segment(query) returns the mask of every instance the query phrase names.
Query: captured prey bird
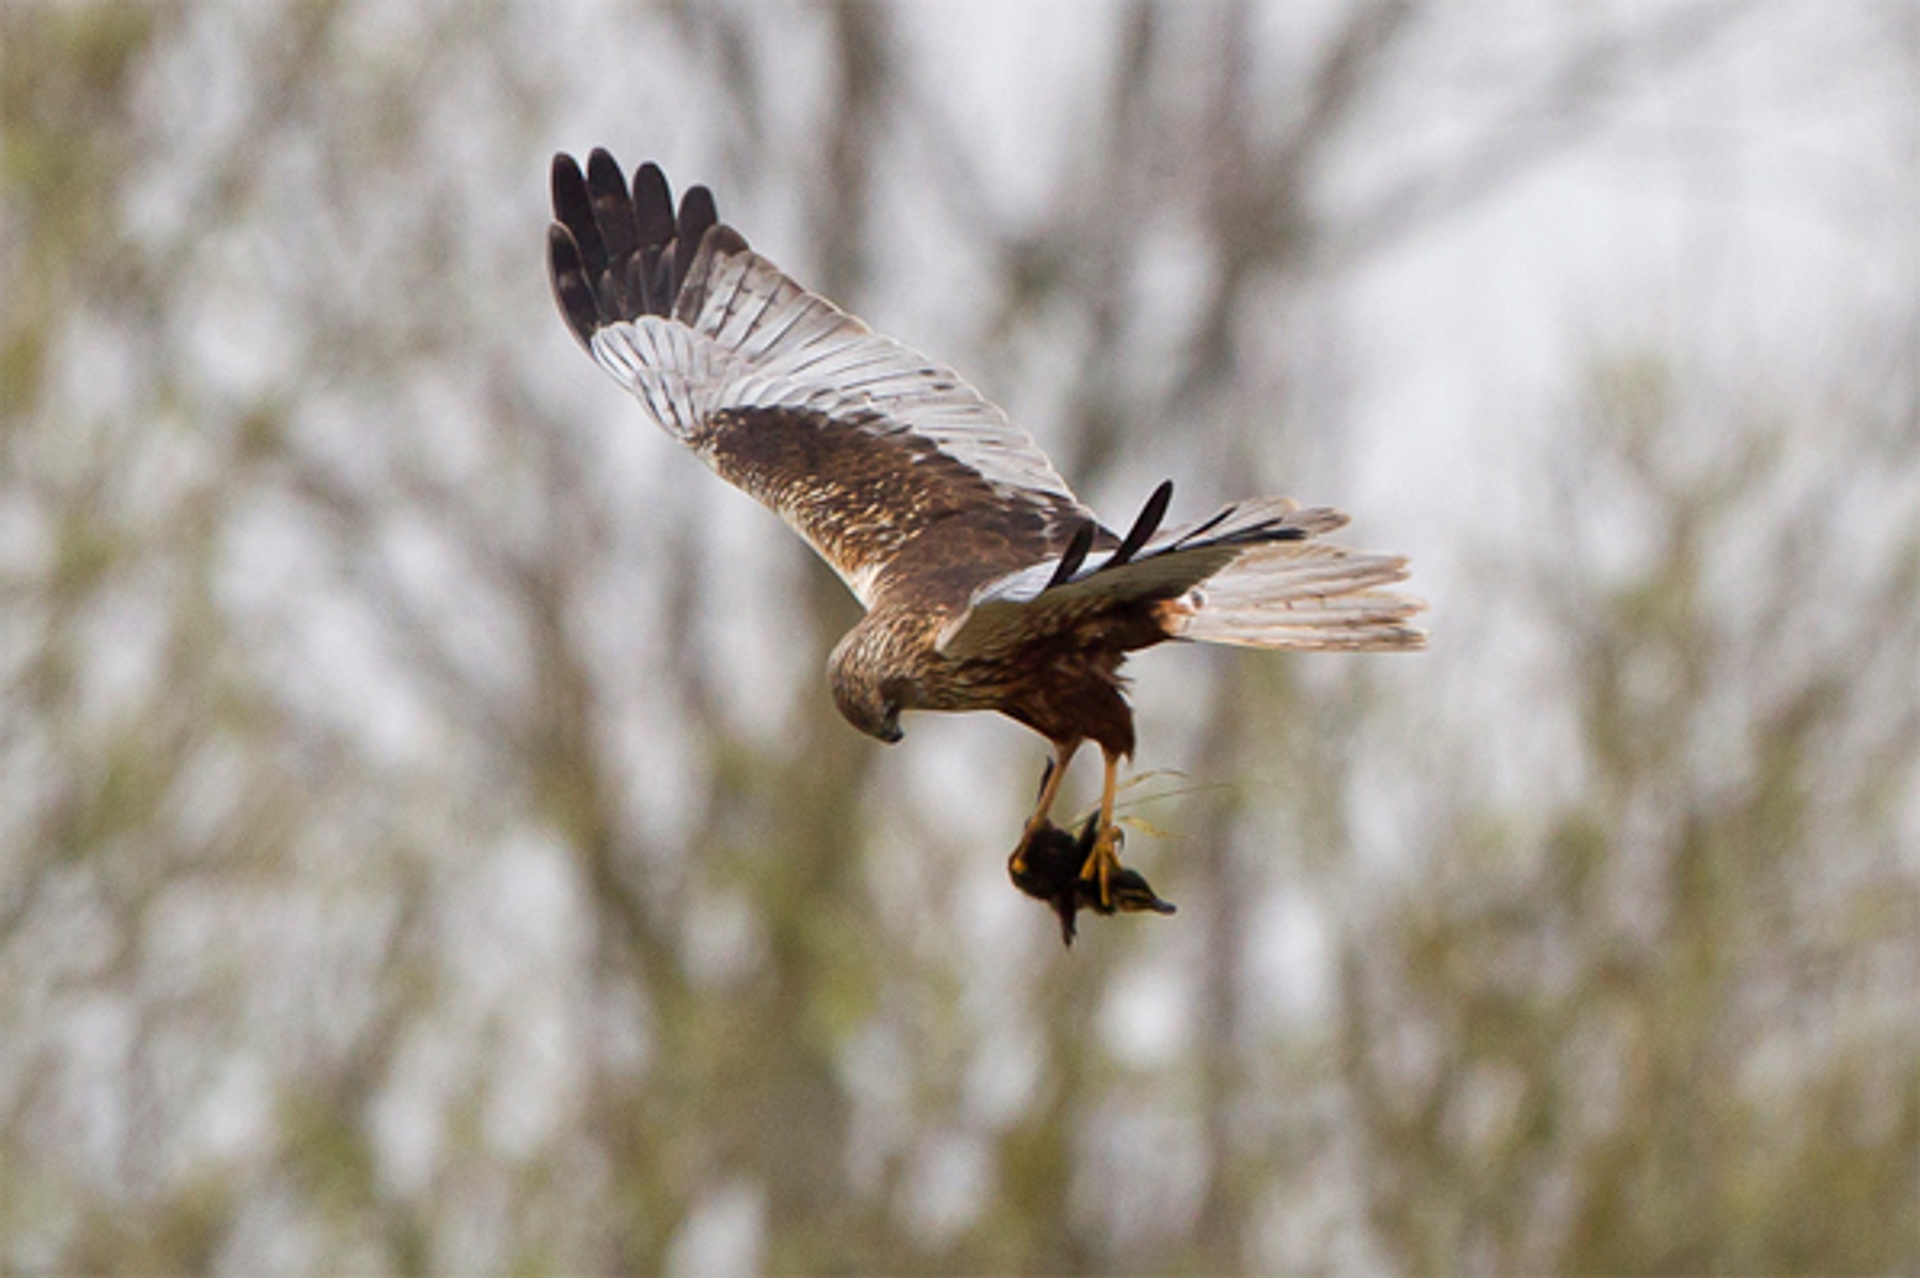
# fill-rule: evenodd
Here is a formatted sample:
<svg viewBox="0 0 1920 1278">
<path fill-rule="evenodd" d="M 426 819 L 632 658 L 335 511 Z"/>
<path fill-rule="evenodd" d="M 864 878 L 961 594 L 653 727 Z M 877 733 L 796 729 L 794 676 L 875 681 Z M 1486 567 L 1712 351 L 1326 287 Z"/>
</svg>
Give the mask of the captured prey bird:
<svg viewBox="0 0 1920 1278">
<path fill-rule="evenodd" d="M 1346 514 L 1271 496 L 1238 501 L 1194 523 L 1165 525 L 1173 485 L 1163 482 L 1122 535 L 1080 502 L 1031 438 L 953 371 L 886 337 L 790 278 L 719 219 L 709 190 L 694 185 L 675 208 L 663 171 L 649 162 L 627 177 L 606 150 L 592 151 L 584 173 L 569 154 L 553 159 L 548 257 L 556 303 L 576 338 L 664 429 L 724 478 L 774 510 L 832 567 L 867 611 L 831 652 L 827 672 L 835 706 L 859 731 L 897 743 L 902 712 L 996 710 L 1044 736 L 1053 746 L 1034 809 L 1007 864 L 1015 886 L 1055 907 L 1070 942 L 1076 911 L 1172 911 L 1122 860 L 1114 811 L 1119 763 L 1135 751 L 1135 728 L 1119 670 L 1128 653 L 1174 639 L 1272 649 L 1369 651 L 1421 649 L 1426 637 L 1410 620 L 1424 605 L 1385 588 L 1408 575 L 1403 557 L 1354 551 L 1318 539 L 1348 522 Z M 1077 838 L 1049 818 L 1071 759 L 1087 741 L 1099 747 L 1105 767 L 1101 801 Z"/>
</svg>

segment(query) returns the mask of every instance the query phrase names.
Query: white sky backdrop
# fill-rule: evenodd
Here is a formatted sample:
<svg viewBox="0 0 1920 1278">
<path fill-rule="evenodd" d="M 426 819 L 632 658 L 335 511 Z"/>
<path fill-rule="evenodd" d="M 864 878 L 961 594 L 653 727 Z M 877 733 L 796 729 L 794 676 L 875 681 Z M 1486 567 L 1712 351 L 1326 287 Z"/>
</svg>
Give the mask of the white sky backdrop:
<svg viewBox="0 0 1920 1278">
<path fill-rule="evenodd" d="M 1512 183 L 1354 265 L 1313 278 L 1288 305 L 1342 392 L 1287 425 L 1338 434 L 1339 448 L 1288 450 L 1303 461 L 1287 490 L 1355 513 L 1354 541 L 1411 554 L 1415 589 L 1434 603 L 1430 657 L 1381 665 L 1381 679 L 1490 742 L 1510 733 L 1521 743 L 1492 780 L 1519 795 L 1542 781 L 1532 703 L 1542 680 L 1524 636 L 1507 635 L 1476 574 L 1543 528 L 1555 496 L 1539 483 L 1593 355 L 1645 349 L 1759 404 L 1810 407 L 1839 392 L 1831 370 L 1911 341 L 1920 281 L 1920 5 L 1804 0 L 1751 6 L 1702 56 L 1601 108 L 1600 122 Z M 979 178 L 982 207 L 1014 229 L 1039 217 L 1102 99 L 1118 10 L 1104 3 L 926 2 L 901 22 L 932 108 L 917 130 L 927 149 L 900 165 L 960 163 Z M 524 316 L 531 392 L 604 424 L 610 440 L 604 483 L 675 496 L 714 519 L 702 556 L 736 570 L 721 624 L 705 636 L 741 677 L 737 704 L 774 706 L 767 732 L 786 715 L 832 713 L 816 671 L 794 668 L 759 584 L 796 570 L 793 558 L 767 550 L 780 526 L 746 499 L 695 491 L 715 485 L 583 359 L 551 311 L 540 261 L 546 174 L 530 170 L 472 211 L 477 226 L 526 238 L 526 271 L 501 291 Z M 678 185 L 704 180 L 753 243 L 806 281 L 815 264 L 808 240 L 809 175 L 778 166 L 748 173 L 726 139 L 733 121 L 698 101 L 698 85 L 659 51 L 603 40 L 597 5 L 513 8 L 529 62 L 565 85 L 545 150 L 608 146 L 629 163 L 657 157 Z M 1460 45 L 1420 38 L 1389 103 L 1353 126 L 1372 135 L 1331 182 L 1327 220 L 1480 133 L 1490 117 L 1521 133 L 1553 123 L 1510 119 L 1482 87 L 1550 55 L 1589 24 L 1631 24 L 1658 5 L 1481 4 Z M 854 306 L 876 327 L 953 364 L 1049 445 L 1048 409 L 1062 372 L 1037 362 L 1004 385 L 968 356 L 980 339 L 962 210 L 927 208 L 924 190 L 908 184 L 883 207 L 883 252 Z M 997 791 L 1022 798 L 1039 755 L 1006 724 L 921 719 L 892 769 L 920 809 L 995 848 L 1012 812 L 966 798 Z M 506 846 L 447 913 L 473 927 L 476 987 L 517 979 L 495 968 L 502 935 L 539 977 L 544 950 L 575 934 L 578 900 L 552 878 L 556 860 L 538 847 Z M 1103 1022 L 1122 1060 L 1163 1060 L 1187 1035 L 1180 970 L 1161 967 L 1122 985 Z M 983 987 L 1014 981 L 1032 908 L 1008 894 L 997 858 L 983 857 L 957 924 L 984 954 Z M 1273 944 L 1253 956 L 1286 1017 L 1315 1011 L 1326 955 L 1310 902 L 1277 902 Z M 288 361 L 269 326 L 232 324 L 251 302 L 214 284 L 194 353 L 237 390 Z M 565 1054 L 536 1025 L 488 1118 L 505 1146 L 544 1124 L 541 1103 L 566 1091 Z M 742 1188 L 687 1227 L 677 1259 L 691 1271 L 750 1264 L 756 1200 Z M 155 110 L 195 103 L 181 133 L 199 147 L 245 133 L 244 95 L 218 78 L 155 83 Z M 381 1144 L 392 1176 L 427 1167 L 434 1132 L 407 1126 L 409 1079 L 431 1095 L 439 1063 L 405 1061 Z M 1139 662 L 1144 768 L 1161 764 L 1156 739 L 1177 741 L 1178 652 Z M 475 164 L 516 124 L 485 104 L 487 85 L 449 84 L 426 107 L 470 120 Z M 1262 9 L 1255 75 L 1286 76 L 1277 50 L 1338 7 L 1288 3 Z M 351 688 L 367 658 L 351 617 L 324 614 L 307 650 Z M 646 732 L 634 732 L 635 769 L 649 826 L 674 829 L 678 761 L 639 755 Z M 1016 1041 L 986 1059 L 974 1088 L 989 1111 L 1021 1095 L 1033 1066 Z M 1913 458 L 1902 476 L 1860 475 L 1861 522 L 1914 518 Z M 967 1148 L 935 1157 L 919 1194 L 935 1229 L 973 1178 Z M 396 757 L 449 748 L 397 701 L 376 718 Z M 1123 522 L 1152 477 L 1125 469 L 1085 498 Z M 280 590 L 269 525 L 250 560 L 235 564 L 234 590 Z M 184 215 L 161 174 L 131 188 L 134 207 L 158 226 Z M 366 5 L 365 55 L 377 60 L 409 5 Z M 771 13 L 762 36 L 770 48 L 820 41 L 820 23 Z M 813 57 L 796 56 L 779 96 L 803 124 Z M 227 1111 L 241 1124 L 266 1084 L 238 1070 Z M 721 900 L 696 928 L 727 939 L 746 927 Z M 217 48 L 242 6 L 206 11 L 203 38 Z M 646 605 L 644 573 L 605 601 L 610 612 Z M 395 553 L 435 572 L 432 551 L 399 538 Z M 714 946 L 716 971 L 753 946 Z M 95 395 L 116 396 L 109 361 Z M 338 694 L 322 678 L 311 689 L 317 704 Z M 1156 282 L 1179 282 L 1178 251 Z M 551 988 L 521 1006 L 556 1006 Z"/>
</svg>

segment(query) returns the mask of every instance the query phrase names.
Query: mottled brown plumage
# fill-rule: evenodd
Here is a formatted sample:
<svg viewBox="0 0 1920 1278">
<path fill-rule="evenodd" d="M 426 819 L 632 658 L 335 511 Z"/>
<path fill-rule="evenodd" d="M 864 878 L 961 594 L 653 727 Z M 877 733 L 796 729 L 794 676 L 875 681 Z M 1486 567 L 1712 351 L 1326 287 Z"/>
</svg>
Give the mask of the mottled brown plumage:
<svg viewBox="0 0 1920 1278">
<path fill-rule="evenodd" d="M 1113 810 L 1117 761 L 1132 755 L 1136 736 L 1119 669 L 1127 654 L 1174 638 L 1284 649 L 1418 648 L 1424 636 L 1408 622 L 1419 603 L 1379 588 L 1405 578 L 1404 561 L 1310 540 L 1345 523 L 1341 514 L 1268 497 L 1234 504 L 1196 525 L 1162 529 L 1172 485 L 1155 491 L 1123 538 L 1100 524 L 1023 432 L 954 373 L 891 341 L 787 277 L 720 221 L 706 188 L 691 188 L 676 213 L 664 175 L 649 163 L 628 180 L 609 154 L 594 150 L 585 173 L 565 154 L 553 162 L 549 264 L 559 310 L 583 345 L 667 429 L 721 476 L 775 510 L 836 570 L 868 611 L 831 654 L 828 678 L 837 708 L 860 730 L 893 742 L 903 710 L 996 710 L 1036 730 L 1055 747 L 1038 804 L 1008 865 L 1016 886 L 1055 905 L 1070 940 L 1073 910 L 1156 908 L 1143 880 L 1119 865 Z M 1078 840 L 1052 825 L 1048 815 L 1074 751 L 1088 739 L 1100 746 L 1106 766 L 1101 804 Z M 1077 858 L 1077 883 L 1063 878 L 1062 857 Z"/>
</svg>

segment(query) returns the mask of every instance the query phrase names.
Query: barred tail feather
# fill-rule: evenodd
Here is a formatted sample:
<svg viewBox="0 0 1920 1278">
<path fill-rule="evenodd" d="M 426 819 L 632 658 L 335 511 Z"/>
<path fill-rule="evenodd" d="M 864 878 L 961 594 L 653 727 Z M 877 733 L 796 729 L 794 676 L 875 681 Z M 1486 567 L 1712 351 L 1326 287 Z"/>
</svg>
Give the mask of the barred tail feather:
<svg viewBox="0 0 1920 1278">
<path fill-rule="evenodd" d="M 1162 606 L 1161 620 L 1171 638 L 1267 649 L 1374 651 L 1418 649 L 1426 645 L 1425 633 L 1409 621 L 1425 604 L 1411 597 L 1377 588 L 1406 579 L 1406 561 L 1402 557 L 1354 551 L 1322 542 L 1269 542 L 1250 549 L 1195 588 Z"/>
</svg>

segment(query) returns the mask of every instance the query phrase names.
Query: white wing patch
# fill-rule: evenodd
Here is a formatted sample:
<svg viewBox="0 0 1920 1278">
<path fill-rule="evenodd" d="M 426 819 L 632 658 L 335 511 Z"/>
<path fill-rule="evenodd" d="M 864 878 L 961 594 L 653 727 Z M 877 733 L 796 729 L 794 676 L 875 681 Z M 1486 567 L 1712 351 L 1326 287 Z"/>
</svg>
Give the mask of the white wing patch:
<svg viewBox="0 0 1920 1278">
<path fill-rule="evenodd" d="M 723 409 L 803 408 L 881 434 L 911 431 L 1006 495 L 1032 494 L 1079 505 L 1065 482 L 1029 437 L 953 371 L 884 336 L 789 278 L 770 262 L 745 248 L 717 252 L 711 235 L 691 269 L 673 318 L 650 316 L 609 324 L 592 334 L 591 349 L 596 361 L 633 393 L 664 428 L 683 440 L 697 438 L 704 420 Z"/>
</svg>

